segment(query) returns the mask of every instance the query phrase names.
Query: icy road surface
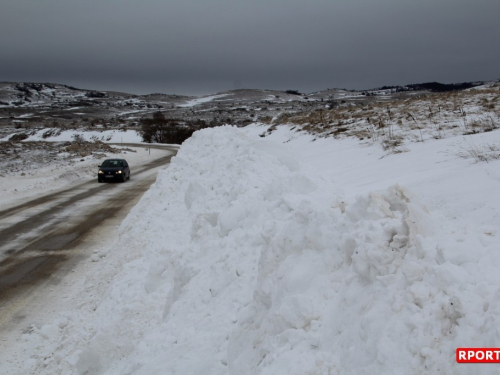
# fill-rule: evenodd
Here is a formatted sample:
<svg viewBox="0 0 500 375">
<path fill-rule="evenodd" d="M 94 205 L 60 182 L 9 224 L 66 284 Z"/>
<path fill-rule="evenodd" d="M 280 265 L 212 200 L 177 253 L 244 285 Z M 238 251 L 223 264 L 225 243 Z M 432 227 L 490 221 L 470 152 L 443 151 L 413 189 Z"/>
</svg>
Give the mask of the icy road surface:
<svg viewBox="0 0 500 375">
<path fill-rule="evenodd" d="M 165 150 L 162 156 L 132 169 L 130 180 L 124 183 L 110 183 L 98 184 L 95 178 L 25 202 L 0 210 L 0 333 L 4 333 L 17 329 L 19 324 L 24 324 L 28 314 L 36 314 L 37 309 L 32 307 L 44 300 L 44 291 L 57 283 L 64 275 L 73 270 L 79 261 L 92 255 L 92 238 L 95 234 L 111 237 L 115 235 L 113 231 L 102 233 L 110 221 L 121 221 L 155 180 L 157 171 L 169 163 L 177 148 L 165 146 L 155 146 Z"/>
</svg>

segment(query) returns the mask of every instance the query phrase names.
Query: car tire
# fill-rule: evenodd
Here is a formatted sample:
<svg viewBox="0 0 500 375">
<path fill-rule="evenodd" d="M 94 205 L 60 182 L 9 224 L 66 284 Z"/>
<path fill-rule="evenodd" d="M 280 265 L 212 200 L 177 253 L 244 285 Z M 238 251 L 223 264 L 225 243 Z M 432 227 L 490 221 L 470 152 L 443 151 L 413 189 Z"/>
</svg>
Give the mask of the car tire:
<svg viewBox="0 0 500 375">
<path fill-rule="evenodd" d="M 103 181 L 100 179 L 98 179 L 98 183 L 102 183 Z"/>
<path fill-rule="evenodd" d="M 127 179 L 130 180 L 130 174 L 129 172 L 128 177 Z"/>
<path fill-rule="evenodd" d="M 122 176 L 122 182 L 123 184 L 126 180 L 126 177 L 124 173 Z"/>
</svg>

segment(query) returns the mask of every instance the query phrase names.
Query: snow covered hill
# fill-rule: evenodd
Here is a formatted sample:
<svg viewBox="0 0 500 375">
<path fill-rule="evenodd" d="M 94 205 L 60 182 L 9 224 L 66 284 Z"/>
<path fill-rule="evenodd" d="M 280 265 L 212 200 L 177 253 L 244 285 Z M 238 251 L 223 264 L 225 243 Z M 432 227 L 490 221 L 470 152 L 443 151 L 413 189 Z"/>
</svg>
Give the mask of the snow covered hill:
<svg viewBox="0 0 500 375">
<path fill-rule="evenodd" d="M 460 150 L 473 144 L 499 144 L 500 132 L 408 144 L 409 153 L 387 155 L 381 148 L 351 139 L 314 139 L 312 135 L 290 131 L 290 126 L 277 126 L 266 138 L 257 137 L 269 128 L 256 125 L 241 129 L 228 126 L 200 131 L 183 144 L 179 152 L 123 223 L 115 246 L 97 251 L 94 271 L 72 296 L 72 306 L 50 324 L 30 329 L 18 344 L 24 352 L 19 374 L 323 374 L 471 374 L 500 373 L 493 365 L 465 365 L 455 363 L 456 347 L 496 347 L 499 341 L 500 293 L 500 251 L 498 237 L 500 233 L 500 161 L 494 158 L 487 163 L 459 157 Z M 99 277 L 113 273 L 109 286 L 99 291 Z"/>
</svg>

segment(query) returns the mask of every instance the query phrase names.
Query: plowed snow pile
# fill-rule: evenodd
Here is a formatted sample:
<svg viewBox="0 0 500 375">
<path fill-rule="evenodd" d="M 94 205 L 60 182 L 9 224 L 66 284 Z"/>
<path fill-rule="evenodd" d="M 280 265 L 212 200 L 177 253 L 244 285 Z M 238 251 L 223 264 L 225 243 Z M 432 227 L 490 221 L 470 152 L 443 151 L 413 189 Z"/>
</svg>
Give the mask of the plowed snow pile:
<svg viewBox="0 0 500 375">
<path fill-rule="evenodd" d="M 35 330 L 40 335 L 38 359 L 30 364 L 38 373 L 89 374 L 357 374 L 468 374 L 472 367 L 455 363 L 455 348 L 465 346 L 494 347 L 500 345 L 499 329 L 500 299 L 499 281 L 500 257 L 495 233 L 462 236 L 452 231 L 452 226 L 419 202 L 413 192 L 397 184 L 380 191 L 367 191 L 356 198 L 344 199 L 341 181 L 332 182 L 304 167 L 283 144 L 252 138 L 232 126 L 200 131 L 185 143 L 176 157 L 122 224 L 118 247 L 125 247 L 134 260 L 125 265 L 93 312 L 70 312 L 53 325 Z M 474 374 L 491 374 L 496 365 L 474 365 Z"/>
</svg>

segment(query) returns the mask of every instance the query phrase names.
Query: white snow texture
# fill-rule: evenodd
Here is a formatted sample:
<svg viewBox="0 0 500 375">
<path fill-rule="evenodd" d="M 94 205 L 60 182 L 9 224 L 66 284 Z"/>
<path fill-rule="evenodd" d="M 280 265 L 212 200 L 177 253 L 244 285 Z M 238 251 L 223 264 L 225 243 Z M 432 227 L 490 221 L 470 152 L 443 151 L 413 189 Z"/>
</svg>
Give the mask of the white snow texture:
<svg viewBox="0 0 500 375">
<path fill-rule="evenodd" d="M 457 237 L 404 186 L 394 185 L 383 191 L 368 191 L 350 202 L 344 200 L 337 185 L 304 168 L 285 146 L 250 137 L 236 128 L 227 126 L 196 132 L 182 147 L 167 169 L 160 172 L 157 181 L 122 223 L 118 245 L 137 255 L 125 265 L 94 312 L 76 314 L 54 327 L 44 326 L 38 333 L 48 339 L 45 363 L 38 363 L 37 373 L 90 374 L 274 374 L 468 374 L 472 368 L 455 362 L 455 348 L 465 346 L 499 346 L 500 290 L 498 286 L 499 251 L 495 251 L 495 239 L 488 236 Z M 492 374 L 495 365 L 474 365 L 474 374 Z"/>
</svg>

